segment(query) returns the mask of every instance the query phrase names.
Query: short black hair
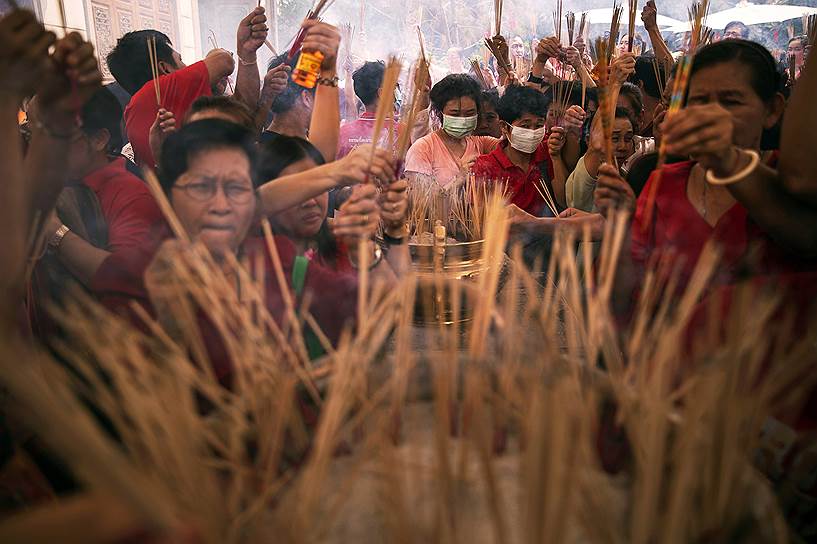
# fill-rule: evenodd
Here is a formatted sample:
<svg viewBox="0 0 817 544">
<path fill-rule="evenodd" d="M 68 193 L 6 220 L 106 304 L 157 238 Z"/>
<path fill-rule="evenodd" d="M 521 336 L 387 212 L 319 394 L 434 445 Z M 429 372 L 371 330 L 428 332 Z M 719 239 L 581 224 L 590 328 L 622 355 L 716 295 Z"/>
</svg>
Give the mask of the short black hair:
<svg viewBox="0 0 817 544">
<path fill-rule="evenodd" d="M 730 27 L 739 27 L 740 31 L 741 38 L 746 39 L 749 37 L 749 28 L 743 23 L 739 21 L 732 21 L 727 24 L 724 28 L 724 34 Z"/>
<path fill-rule="evenodd" d="M 524 86 L 512 86 L 507 89 L 499 101 L 497 112 L 501 120 L 509 124 L 513 123 L 524 115 L 529 113 L 539 117 L 546 117 L 548 108 L 548 104 L 544 95 L 540 92 L 530 87 Z"/>
<path fill-rule="evenodd" d="M 499 94 L 497 89 L 490 89 L 481 92 L 481 106 L 488 106 L 489 109 L 496 111 L 500 100 Z"/>
<path fill-rule="evenodd" d="M 190 123 L 168 136 L 162 147 L 159 169 L 159 180 L 164 192 L 168 194 L 178 179 L 188 170 L 190 161 L 199 153 L 210 150 L 224 148 L 235 148 L 244 153 L 249 159 L 254 187 L 258 186 L 259 178 L 255 173 L 256 151 L 251 132 L 239 125 L 220 119 L 206 119 Z"/>
<path fill-rule="evenodd" d="M 479 111 L 481 96 L 481 89 L 479 83 L 469 75 L 465 74 L 450 74 L 435 84 L 430 91 L 431 110 L 440 118 L 442 118 L 444 106 L 451 100 L 464 97 L 469 97 L 473 99 Z"/>
<path fill-rule="evenodd" d="M 696 52 L 691 70 L 690 78 L 694 77 L 696 73 L 702 69 L 727 62 L 738 61 L 750 71 L 750 83 L 753 91 L 766 103 L 782 90 L 782 77 L 770 52 L 762 45 L 752 41 L 737 39 L 735 40 L 724 40 L 704 46 Z"/>
<path fill-rule="evenodd" d="M 211 110 L 216 110 L 222 112 L 235 118 L 239 124 L 250 130 L 255 130 L 255 121 L 252 113 L 248 107 L 242 102 L 231 96 L 221 96 L 214 95 L 210 96 L 201 96 L 194 101 L 187 115 L 188 120 L 194 114 L 202 111 Z"/>
<path fill-rule="evenodd" d="M 661 78 L 661 80 L 665 85 L 667 80 L 665 67 L 663 62 L 658 62 L 653 55 L 642 55 L 636 58 L 635 71 L 630 78 L 630 82 L 636 84 L 641 81 L 644 92 L 649 96 L 656 99 L 661 99 L 661 94 L 659 84 L 656 74 L 656 69 Z"/>
<path fill-rule="evenodd" d="M 305 159 L 310 159 L 318 165 L 325 164 L 325 159 L 319 150 L 310 142 L 302 138 L 283 135 L 276 133 L 262 143 L 258 165 L 259 178 L 269 181 L 280 177 L 282 171 L 293 164 Z"/>
<path fill-rule="evenodd" d="M 378 96 L 378 92 L 384 78 L 385 70 L 385 63 L 382 61 L 370 61 L 365 63 L 352 74 L 353 84 L 355 93 L 365 106 L 369 106 L 375 103 Z"/>
<path fill-rule="evenodd" d="M 635 85 L 629 82 L 624 82 L 620 89 L 619 96 L 627 98 L 637 114 L 640 114 L 644 108 L 641 90 Z"/>
<path fill-rule="evenodd" d="M 295 83 L 290 75 L 288 79 L 287 86 L 274 100 L 270 109 L 273 114 L 284 113 L 292 109 L 296 102 L 303 92 L 307 92 L 314 95 L 316 88 L 308 89 Z M 283 53 L 277 57 L 273 58 L 268 65 L 268 71 L 282 64 L 287 64 L 294 70 L 297 58 L 290 60 L 287 53 Z"/>
<path fill-rule="evenodd" d="M 101 88 L 96 91 L 81 109 L 82 131 L 90 136 L 101 130 L 106 130 L 109 134 L 107 153 L 112 155 L 119 154 L 123 145 L 121 126 L 123 111 L 117 98 L 111 91 L 105 88 Z"/>
<path fill-rule="evenodd" d="M 807 46 L 808 44 L 808 37 L 804 35 L 796 35 L 788 40 L 787 45 L 789 45 L 794 41 L 800 41 L 803 46 Z"/>
<path fill-rule="evenodd" d="M 172 55 L 173 51 L 171 42 L 167 35 L 155 30 L 140 30 L 127 33 L 117 40 L 115 47 L 108 53 L 106 60 L 109 70 L 116 80 L 129 94 L 133 95 L 143 87 L 153 76 L 148 54 L 148 38 L 155 38 L 157 60 L 176 65 Z"/>
</svg>

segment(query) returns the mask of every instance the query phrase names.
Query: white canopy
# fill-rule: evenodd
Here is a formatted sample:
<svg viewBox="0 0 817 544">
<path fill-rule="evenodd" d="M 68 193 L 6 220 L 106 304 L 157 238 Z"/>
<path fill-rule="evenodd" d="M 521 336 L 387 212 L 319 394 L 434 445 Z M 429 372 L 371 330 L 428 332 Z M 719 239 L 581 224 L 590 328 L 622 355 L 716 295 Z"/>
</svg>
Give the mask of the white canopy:
<svg viewBox="0 0 817 544">
<path fill-rule="evenodd" d="M 613 13 L 613 8 L 600 8 L 586 11 L 587 19 L 590 24 L 605 24 L 609 25 L 612 19 Z M 682 21 L 658 14 L 657 19 L 657 23 L 660 28 L 673 26 L 684 25 Z M 644 27 L 639 15 L 636 19 L 636 26 Z M 621 27 L 626 28 L 627 23 L 626 19 L 622 16 Z M 581 14 L 577 12 L 577 22 Z"/>
<path fill-rule="evenodd" d="M 706 20 L 706 25 L 713 29 L 722 30 L 731 22 L 738 21 L 748 26 L 766 23 L 782 22 L 793 19 L 798 19 L 804 15 L 817 14 L 817 8 L 802 6 L 780 5 L 771 4 L 763 5 L 754 4 L 750 2 L 741 2 L 738 6 L 709 15 Z M 663 30 L 675 32 L 684 32 L 689 30 L 690 26 L 688 21 Z"/>
</svg>

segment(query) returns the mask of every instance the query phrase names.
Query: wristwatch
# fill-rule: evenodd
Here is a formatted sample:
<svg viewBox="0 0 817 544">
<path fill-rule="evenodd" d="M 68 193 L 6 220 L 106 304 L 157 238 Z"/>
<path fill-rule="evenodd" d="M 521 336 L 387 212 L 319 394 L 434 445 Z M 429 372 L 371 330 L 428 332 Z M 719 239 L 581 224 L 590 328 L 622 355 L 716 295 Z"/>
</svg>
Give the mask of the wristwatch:
<svg viewBox="0 0 817 544">
<path fill-rule="evenodd" d="M 317 81 L 317 85 L 332 87 L 338 87 L 339 81 L 338 75 L 331 78 L 319 78 Z"/>
<path fill-rule="evenodd" d="M 71 230 L 63 223 L 52 236 L 48 242 L 48 249 L 53 252 L 57 252 L 65 236 Z"/>
<path fill-rule="evenodd" d="M 402 245 L 406 242 L 406 237 L 404 236 L 398 238 L 390 236 L 387 232 L 383 232 L 383 242 L 388 245 L 392 246 L 397 245 Z"/>
</svg>

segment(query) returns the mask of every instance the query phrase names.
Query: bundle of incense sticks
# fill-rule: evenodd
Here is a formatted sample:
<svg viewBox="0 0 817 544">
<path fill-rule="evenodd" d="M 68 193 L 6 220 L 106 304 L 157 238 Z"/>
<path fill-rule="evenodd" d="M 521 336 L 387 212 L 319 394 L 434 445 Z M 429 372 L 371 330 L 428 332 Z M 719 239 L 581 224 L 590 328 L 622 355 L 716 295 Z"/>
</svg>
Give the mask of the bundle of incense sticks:
<svg viewBox="0 0 817 544">
<path fill-rule="evenodd" d="M 608 40 L 608 45 L 607 49 L 608 53 L 608 60 L 615 52 L 619 37 L 620 29 L 620 22 L 623 9 L 621 5 L 616 2 L 614 4 Z"/>
<path fill-rule="evenodd" d="M 575 83 L 575 79 L 563 79 L 552 86 L 553 100 L 553 108 L 556 118 L 557 126 L 563 126 L 565 114 L 571 104 L 573 88 Z"/>
<path fill-rule="evenodd" d="M 651 63 L 658 88 L 659 96 L 663 96 L 666 84 L 666 71 L 663 62 L 658 61 L 655 57 L 651 57 Z"/>
<path fill-rule="evenodd" d="M 806 24 L 804 26 L 804 30 L 807 36 L 809 46 L 814 47 L 817 42 L 817 15 L 809 15 L 806 20 Z"/>
<path fill-rule="evenodd" d="M 565 16 L 568 34 L 568 44 L 573 45 L 575 38 L 576 22 L 575 13 L 571 12 L 567 12 Z M 581 30 L 579 34 L 581 36 Z"/>
<path fill-rule="evenodd" d="M 635 27 L 638 5 L 638 0 L 628 0 L 628 13 L 629 17 L 628 22 L 628 52 L 633 52 L 634 39 L 635 33 Z"/>
<path fill-rule="evenodd" d="M 470 60 L 471 67 L 471 71 L 483 90 L 488 90 L 490 87 L 486 81 L 480 65 L 480 62 L 478 58 L 473 58 L 473 56 Z"/>
<path fill-rule="evenodd" d="M 370 164 L 374 157 L 375 148 L 380 146 L 382 130 L 388 118 L 393 124 L 394 108 L 394 101 L 389 98 L 394 96 L 402 68 L 402 64 L 397 58 L 392 56 L 388 60 L 380 88 L 379 95 L 385 98 L 378 102 L 373 126 L 372 139 L 373 143 Z"/>
<path fill-rule="evenodd" d="M 155 37 L 152 36 L 147 39 L 147 46 L 151 70 L 157 105 L 159 107 L 161 107 L 161 91 L 159 79 L 159 75 L 158 60 L 156 48 L 156 42 Z"/>
<path fill-rule="evenodd" d="M 588 29 L 587 20 L 587 13 L 582 11 L 580 18 L 579 26 L 578 31 L 577 37 L 582 37 L 586 42 L 587 38 L 586 34 Z"/>
<path fill-rule="evenodd" d="M 537 191 L 544 201 L 550 212 L 552 213 L 553 217 L 559 217 L 559 212 L 558 207 L 554 198 L 548 186 L 548 184 L 545 180 L 540 178 L 534 185 Z"/>
<path fill-rule="evenodd" d="M 789 85 L 794 85 L 797 78 L 796 57 L 793 55 L 788 55 L 788 71 Z"/>
<path fill-rule="evenodd" d="M 702 40 L 711 35 L 705 23 L 709 8 L 709 0 L 704 0 L 693 4 L 689 10 L 690 23 L 691 27 L 689 52 L 677 63 L 672 95 L 666 118 L 670 118 L 679 112 L 683 105 L 688 87 L 695 52 Z M 666 149 L 665 140 L 662 140 L 659 151 L 655 177 L 647 196 L 643 227 L 644 232 L 650 228 L 653 216 L 656 196 L 662 180 L 662 170 L 666 160 Z"/>
<path fill-rule="evenodd" d="M 562 42 L 562 13 L 563 5 L 562 0 L 557 0 L 557 4 L 556 8 L 553 13 L 554 34 L 561 45 Z"/>
<path fill-rule="evenodd" d="M 321 18 L 322 13 L 328 9 L 335 0 L 318 0 L 317 4 L 307 13 L 306 19 L 311 20 L 317 20 Z M 302 43 L 305 36 L 305 29 L 301 28 L 294 39 L 291 47 L 288 53 L 288 60 L 292 61 L 300 49 Z M 361 10 L 363 9 L 363 5 L 361 2 Z M 361 32 L 363 31 L 361 24 Z"/>
<path fill-rule="evenodd" d="M 612 99 L 609 83 L 609 76 L 608 63 L 610 58 L 609 43 L 602 38 L 597 38 L 595 46 L 598 58 L 597 65 L 595 70 L 598 76 L 597 86 L 599 101 L 599 114 L 601 114 L 601 120 L 603 129 L 605 146 L 605 159 L 608 164 L 614 164 L 613 148 L 612 141 L 612 133 L 616 106 Z"/>
<path fill-rule="evenodd" d="M 484 41 L 485 45 L 494 57 L 497 63 L 497 66 L 499 70 L 509 76 L 513 70 L 511 66 L 509 66 L 508 61 L 492 40 L 487 37 Z"/>
<path fill-rule="evenodd" d="M 501 27 L 503 7 L 503 0 L 494 0 L 494 15 L 495 17 L 494 36 L 501 36 Z"/>
<path fill-rule="evenodd" d="M 421 110 L 421 96 L 425 89 L 428 83 L 427 79 L 428 73 L 426 61 L 421 57 L 418 61 L 418 65 L 425 65 L 425 69 L 417 68 L 420 72 L 415 79 L 414 86 L 411 93 L 411 105 L 406 116 L 401 120 L 404 128 L 399 134 L 396 147 L 397 153 L 397 161 L 396 168 L 397 172 L 401 172 L 406 155 L 411 143 L 411 136 L 414 123 Z"/>
</svg>

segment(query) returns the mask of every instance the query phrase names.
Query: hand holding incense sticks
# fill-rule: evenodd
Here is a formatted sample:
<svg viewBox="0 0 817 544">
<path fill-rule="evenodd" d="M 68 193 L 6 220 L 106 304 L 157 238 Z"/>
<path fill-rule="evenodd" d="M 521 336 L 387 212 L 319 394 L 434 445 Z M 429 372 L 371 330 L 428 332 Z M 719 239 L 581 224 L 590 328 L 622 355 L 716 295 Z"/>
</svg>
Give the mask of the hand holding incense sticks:
<svg viewBox="0 0 817 544">
<path fill-rule="evenodd" d="M 611 89 L 611 79 L 608 69 L 608 61 L 610 57 L 610 53 L 608 49 L 610 43 L 601 38 L 597 38 L 595 47 L 598 58 L 596 69 L 598 77 L 597 85 L 599 100 L 597 116 L 600 116 L 604 139 L 604 150 L 606 163 L 613 164 L 613 159 L 612 133 L 615 111 L 615 103 Z"/>
<path fill-rule="evenodd" d="M 485 38 L 485 44 L 496 60 L 498 69 L 507 76 L 510 77 L 513 72 L 510 62 L 508 45 L 503 36 L 495 36 L 494 38 Z"/>
</svg>

